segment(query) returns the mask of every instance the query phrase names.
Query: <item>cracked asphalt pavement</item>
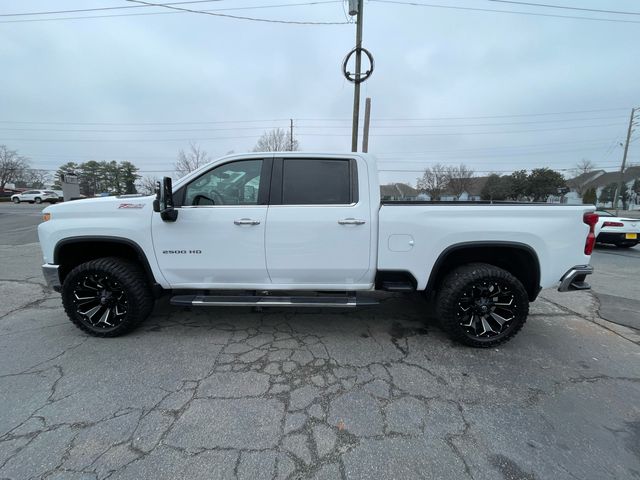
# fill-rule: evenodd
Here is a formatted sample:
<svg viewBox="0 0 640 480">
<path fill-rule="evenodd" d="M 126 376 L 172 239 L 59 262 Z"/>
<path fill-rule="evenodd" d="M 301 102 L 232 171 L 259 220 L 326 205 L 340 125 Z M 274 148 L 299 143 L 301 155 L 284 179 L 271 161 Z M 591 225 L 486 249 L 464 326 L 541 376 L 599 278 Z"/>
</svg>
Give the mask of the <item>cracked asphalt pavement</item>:
<svg viewBox="0 0 640 480">
<path fill-rule="evenodd" d="M 547 290 L 534 305 L 526 326 L 514 340 L 497 349 L 478 350 L 452 344 L 426 315 L 426 303 L 418 296 L 383 294 L 380 307 L 357 310 L 212 309 L 188 310 L 169 306 L 166 299 L 159 302 L 151 318 L 132 334 L 111 340 L 86 336 L 66 319 L 57 294 L 45 288 L 40 271 L 41 258 L 38 244 L 0 245 L 0 478 L 93 479 L 414 479 L 640 479 L 640 337 L 638 331 L 607 322 L 598 316 L 599 302 L 591 293 L 558 294 Z"/>
</svg>

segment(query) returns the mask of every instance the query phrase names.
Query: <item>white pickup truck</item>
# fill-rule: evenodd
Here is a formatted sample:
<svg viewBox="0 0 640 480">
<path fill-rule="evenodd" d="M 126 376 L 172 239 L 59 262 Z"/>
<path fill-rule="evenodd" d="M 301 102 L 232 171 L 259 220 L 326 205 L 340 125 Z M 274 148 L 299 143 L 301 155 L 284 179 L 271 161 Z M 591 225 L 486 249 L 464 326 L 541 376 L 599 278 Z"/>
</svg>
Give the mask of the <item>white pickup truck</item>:
<svg viewBox="0 0 640 480">
<path fill-rule="evenodd" d="M 541 288 L 556 287 L 561 291 L 590 288 L 584 278 L 593 271 L 588 261 L 595 241 L 594 228 L 598 218 L 592 206 L 467 202 L 381 202 L 376 157 L 360 153 L 338 154 L 288 152 L 235 155 L 218 159 L 181 178 L 173 187 L 170 179 L 165 177 L 156 196 L 133 196 L 85 199 L 47 207 L 38 231 L 44 258 L 43 272 L 48 284 L 61 293 L 64 307 L 73 324 L 93 335 L 110 338 L 128 332 L 151 313 L 155 298 L 170 293 L 172 304 L 186 306 L 327 307 L 352 307 L 376 303 L 362 293 L 376 290 L 425 292 L 432 298 L 443 329 L 455 340 L 476 347 L 491 347 L 514 336 L 525 323 L 530 302 L 535 300 Z"/>
</svg>

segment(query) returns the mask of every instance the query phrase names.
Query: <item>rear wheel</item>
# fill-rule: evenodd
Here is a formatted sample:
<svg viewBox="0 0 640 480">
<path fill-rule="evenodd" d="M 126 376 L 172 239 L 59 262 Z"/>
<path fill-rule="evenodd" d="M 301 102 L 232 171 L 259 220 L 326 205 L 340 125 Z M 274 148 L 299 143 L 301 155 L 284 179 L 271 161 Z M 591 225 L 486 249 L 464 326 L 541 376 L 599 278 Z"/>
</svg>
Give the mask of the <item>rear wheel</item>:
<svg viewBox="0 0 640 480">
<path fill-rule="evenodd" d="M 34 200 L 36 204 L 40 204 L 42 203 L 42 199 L 40 197 L 36 197 Z"/>
<path fill-rule="evenodd" d="M 148 282 L 142 269 L 137 265 L 119 258 L 107 257 L 83 263 L 72 270 L 65 279 L 62 290 L 62 299 L 65 310 L 71 321 L 79 328 L 92 335 L 102 337 L 114 337 L 127 333 L 148 317 L 152 310 L 154 301 Z"/>
<path fill-rule="evenodd" d="M 437 299 L 437 310 L 441 325 L 451 338 L 469 346 L 485 348 L 496 346 L 512 338 L 523 326 L 527 318 L 529 305 L 528 296 L 521 282 L 507 271 L 489 264 L 478 263 L 461 266 L 450 272 L 443 280 Z"/>
<path fill-rule="evenodd" d="M 14 204 L 18 204 L 20 203 L 20 199 L 16 197 L 12 199 L 12 200 Z"/>
</svg>

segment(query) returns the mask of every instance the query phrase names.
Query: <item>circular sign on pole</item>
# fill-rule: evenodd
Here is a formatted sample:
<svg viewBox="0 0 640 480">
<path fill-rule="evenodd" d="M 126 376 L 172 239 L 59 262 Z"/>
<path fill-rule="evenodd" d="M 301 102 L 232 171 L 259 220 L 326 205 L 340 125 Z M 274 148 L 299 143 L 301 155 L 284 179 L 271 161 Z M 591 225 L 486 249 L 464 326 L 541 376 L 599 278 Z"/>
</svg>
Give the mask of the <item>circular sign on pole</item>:
<svg viewBox="0 0 640 480">
<path fill-rule="evenodd" d="M 370 77 L 374 70 L 375 64 L 374 59 L 372 55 L 368 50 L 363 47 L 355 47 L 346 55 L 343 61 L 342 68 L 343 74 L 347 80 L 353 83 L 359 84 L 364 82 Z M 352 55 L 359 51 L 365 54 L 368 59 L 370 64 L 370 68 L 363 73 L 361 73 L 358 77 L 356 73 L 352 73 L 348 71 L 347 66 L 350 59 Z"/>
</svg>

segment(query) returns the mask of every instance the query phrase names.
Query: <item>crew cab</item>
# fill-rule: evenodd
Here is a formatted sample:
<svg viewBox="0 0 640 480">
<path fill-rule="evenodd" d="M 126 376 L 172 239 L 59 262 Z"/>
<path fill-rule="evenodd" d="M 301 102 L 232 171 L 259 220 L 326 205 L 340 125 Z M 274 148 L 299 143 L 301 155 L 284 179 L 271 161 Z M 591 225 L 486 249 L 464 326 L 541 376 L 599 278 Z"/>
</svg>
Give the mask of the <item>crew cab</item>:
<svg viewBox="0 0 640 480">
<path fill-rule="evenodd" d="M 381 202 L 376 157 L 360 153 L 338 154 L 289 152 L 228 155 L 189 173 L 174 184 L 165 176 L 156 196 L 94 198 L 47 207 L 38 232 L 44 258 L 43 272 L 50 286 L 62 293 L 63 306 L 74 325 L 95 336 L 110 337 L 128 332 L 151 313 L 155 298 L 168 293 L 174 305 L 192 306 L 319 307 L 353 307 L 377 303 L 367 292 L 382 290 L 401 292 L 424 292 L 432 301 L 444 330 L 455 340 L 476 347 L 490 347 L 513 337 L 525 323 L 529 306 L 542 288 L 555 287 L 562 291 L 590 288 L 584 278 L 593 272 L 589 262 L 595 239 L 593 206 L 472 202 Z"/>
</svg>

